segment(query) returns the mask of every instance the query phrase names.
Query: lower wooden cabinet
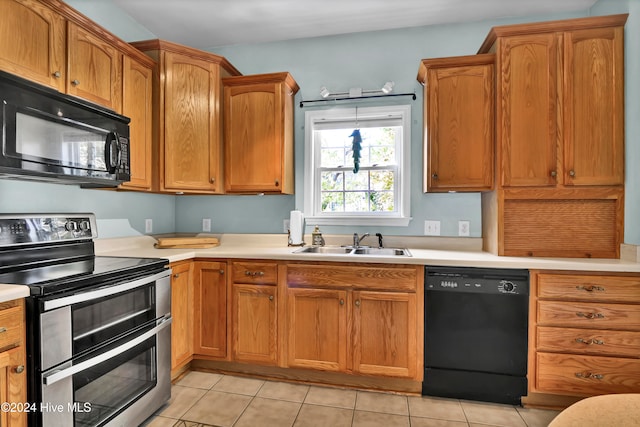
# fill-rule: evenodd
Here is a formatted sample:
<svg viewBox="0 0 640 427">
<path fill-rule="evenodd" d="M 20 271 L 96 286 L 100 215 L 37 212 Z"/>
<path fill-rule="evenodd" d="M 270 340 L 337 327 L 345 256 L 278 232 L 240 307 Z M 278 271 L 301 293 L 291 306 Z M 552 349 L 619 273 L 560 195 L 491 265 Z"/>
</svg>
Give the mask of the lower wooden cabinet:
<svg viewBox="0 0 640 427">
<path fill-rule="evenodd" d="M 171 356 L 171 366 L 172 372 L 190 361 L 193 357 L 194 327 L 193 311 L 194 301 L 193 270 L 193 261 L 186 261 L 171 264 L 172 273 L 171 280 L 171 301 L 172 305 L 171 310 L 172 315 Z"/>
<path fill-rule="evenodd" d="M 27 402 L 27 380 L 25 368 L 26 361 L 25 346 L 25 327 L 24 300 L 14 300 L 0 304 L 0 327 L 4 330 L 0 335 L 0 403 L 14 403 L 19 404 Z M 27 427 L 27 411 L 0 411 L 0 427 Z"/>
<path fill-rule="evenodd" d="M 287 354 L 287 366 L 374 376 L 406 378 L 422 380 L 422 318 L 418 317 L 423 301 L 423 274 L 421 266 L 405 266 L 309 264 L 288 264 L 287 269 L 287 326 L 288 331 Z"/>
<path fill-rule="evenodd" d="M 640 289 L 640 275 L 589 272 L 531 271 L 529 382 L 529 395 L 526 403 L 533 404 L 546 400 L 546 405 L 550 401 L 547 395 L 579 397 L 613 393 L 640 393 Z"/>
<path fill-rule="evenodd" d="M 227 301 L 228 297 L 226 279 L 227 262 L 195 261 L 194 266 L 194 302 L 195 306 L 194 315 L 195 324 L 194 349 L 194 354 L 222 358 L 227 358 Z"/>
<path fill-rule="evenodd" d="M 234 283 L 233 288 L 232 326 L 233 336 L 232 346 L 233 350 L 233 360 L 243 362 L 249 362 L 261 364 L 273 365 L 277 364 L 277 303 L 277 287 L 272 285 L 257 285 Z"/>
</svg>

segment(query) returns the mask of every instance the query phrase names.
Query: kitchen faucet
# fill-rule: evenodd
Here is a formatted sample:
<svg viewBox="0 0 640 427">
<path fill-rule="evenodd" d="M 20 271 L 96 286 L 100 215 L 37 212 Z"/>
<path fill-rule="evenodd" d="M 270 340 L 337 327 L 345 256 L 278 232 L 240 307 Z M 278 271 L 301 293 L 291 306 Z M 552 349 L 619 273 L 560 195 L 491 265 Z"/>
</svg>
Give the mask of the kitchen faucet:
<svg viewBox="0 0 640 427">
<path fill-rule="evenodd" d="M 360 244 L 362 240 L 368 236 L 369 236 L 369 233 L 365 233 L 361 236 L 358 236 L 358 233 L 354 233 L 353 238 L 353 246 L 356 248 L 360 247 Z"/>
</svg>

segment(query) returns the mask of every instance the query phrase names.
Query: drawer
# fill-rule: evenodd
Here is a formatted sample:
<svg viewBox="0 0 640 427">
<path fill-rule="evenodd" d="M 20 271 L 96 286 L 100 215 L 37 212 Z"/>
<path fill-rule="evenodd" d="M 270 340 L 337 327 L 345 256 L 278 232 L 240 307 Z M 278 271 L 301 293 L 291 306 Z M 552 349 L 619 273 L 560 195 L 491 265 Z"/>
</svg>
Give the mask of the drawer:
<svg viewBox="0 0 640 427">
<path fill-rule="evenodd" d="M 307 264 L 294 264 L 287 267 L 287 284 L 291 287 L 340 288 L 375 290 L 398 290 L 415 292 L 417 287 L 418 267 L 383 267 L 378 265 L 366 266 L 311 265 Z"/>
<path fill-rule="evenodd" d="M 536 347 L 537 351 L 562 353 L 577 353 L 587 355 L 632 357 L 640 358 L 640 332 L 636 332 L 609 330 L 545 327 L 536 327 Z"/>
<path fill-rule="evenodd" d="M 640 359 L 630 359 L 610 357 L 584 356 L 563 354 L 536 353 L 536 373 L 535 384 L 538 392 L 542 392 L 575 395 L 590 395 L 614 393 L 640 393 Z"/>
<path fill-rule="evenodd" d="M 23 333 L 23 325 L 24 321 L 23 310 L 21 306 L 7 309 L 0 311 L 0 349 L 13 347 L 21 344 L 24 340 Z"/>
<path fill-rule="evenodd" d="M 236 283 L 261 284 L 277 284 L 277 263 L 257 262 L 233 262 L 232 273 L 233 282 Z"/>
<path fill-rule="evenodd" d="M 588 301 L 619 302 L 640 302 L 640 276 L 606 276 L 590 275 L 538 274 L 538 288 L 537 297 L 542 298 Z"/>
<path fill-rule="evenodd" d="M 537 325 L 542 326 L 550 326 L 601 329 L 615 329 L 635 331 L 640 331 L 640 305 L 575 302 L 545 301 L 537 300 Z"/>
</svg>

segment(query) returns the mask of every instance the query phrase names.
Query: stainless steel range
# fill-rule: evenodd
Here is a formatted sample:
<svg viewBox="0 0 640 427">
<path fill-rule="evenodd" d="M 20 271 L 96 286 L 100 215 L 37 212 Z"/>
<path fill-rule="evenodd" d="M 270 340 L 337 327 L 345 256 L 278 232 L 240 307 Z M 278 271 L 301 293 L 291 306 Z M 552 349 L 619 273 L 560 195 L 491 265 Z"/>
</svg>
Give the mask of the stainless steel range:
<svg viewBox="0 0 640 427">
<path fill-rule="evenodd" d="M 27 314 L 27 360 L 29 415 L 29 426 L 134 426 L 140 424 L 170 398 L 170 272 L 167 259 L 155 259 L 95 256 L 93 239 L 97 237 L 95 219 L 93 214 L 9 215 L 0 215 L 0 283 L 29 285 L 31 293 L 26 302 Z"/>
</svg>

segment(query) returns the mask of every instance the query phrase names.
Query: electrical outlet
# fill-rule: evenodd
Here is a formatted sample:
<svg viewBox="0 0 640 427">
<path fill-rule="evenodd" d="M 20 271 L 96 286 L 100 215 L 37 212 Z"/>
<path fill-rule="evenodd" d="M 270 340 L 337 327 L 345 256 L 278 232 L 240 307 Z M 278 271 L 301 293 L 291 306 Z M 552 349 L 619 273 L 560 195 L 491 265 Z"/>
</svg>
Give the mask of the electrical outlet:
<svg viewBox="0 0 640 427">
<path fill-rule="evenodd" d="M 465 220 L 461 220 L 463 221 L 458 221 L 458 235 L 461 236 L 470 236 L 470 222 Z"/>
<path fill-rule="evenodd" d="M 212 220 L 209 218 L 203 218 L 202 221 L 202 231 L 205 232 L 211 232 Z"/>
<path fill-rule="evenodd" d="M 440 221 L 432 220 L 425 220 L 425 225 L 424 234 L 428 236 L 438 236 L 441 234 L 440 229 Z"/>
<path fill-rule="evenodd" d="M 145 233 L 152 233 L 153 229 L 153 220 L 151 219 L 145 219 Z"/>
<path fill-rule="evenodd" d="M 283 222 L 283 229 L 284 233 L 288 233 L 290 228 L 290 219 L 284 219 Z"/>
</svg>

